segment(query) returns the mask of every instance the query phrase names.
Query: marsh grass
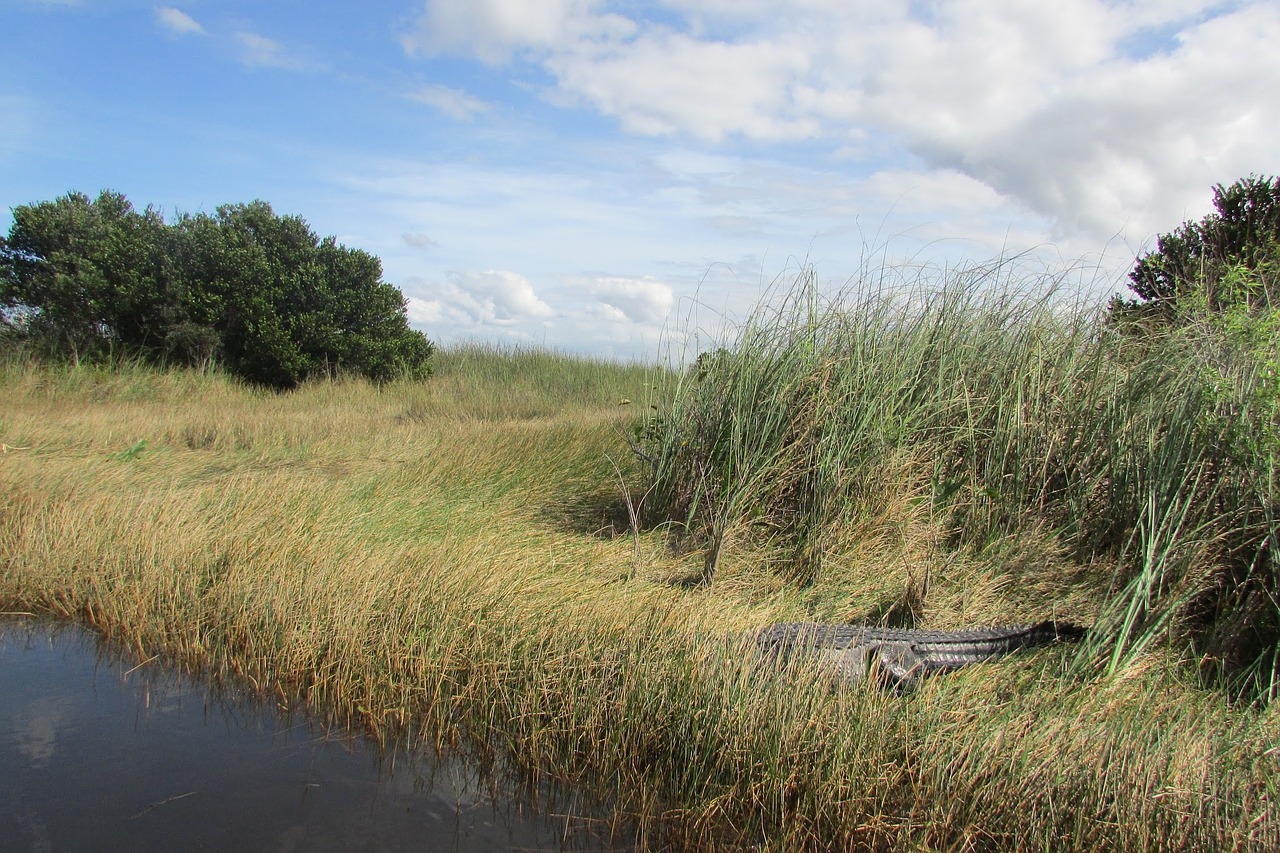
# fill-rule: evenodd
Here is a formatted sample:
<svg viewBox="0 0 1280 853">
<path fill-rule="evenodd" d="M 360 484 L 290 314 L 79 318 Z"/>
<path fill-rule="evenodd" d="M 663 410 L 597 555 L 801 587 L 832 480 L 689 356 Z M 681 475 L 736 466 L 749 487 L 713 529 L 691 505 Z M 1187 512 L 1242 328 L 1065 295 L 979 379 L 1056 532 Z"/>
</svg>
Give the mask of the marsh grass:
<svg viewBox="0 0 1280 853">
<path fill-rule="evenodd" d="M 897 289 L 859 282 L 832 296 L 819 293 L 808 276 L 746 321 L 688 371 L 670 375 L 659 409 L 640 434 L 643 454 L 653 460 L 646 508 L 650 522 L 670 523 L 703 558 L 702 582 L 718 582 L 727 555 L 743 550 L 802 587 L 842 576 L 888 531 L 899 531 L 899 560 L 911 569 L 896 600 L 889 589 L 850 616 L 935 625 L 1068 618 L 1093 626 L 1086 662 L 1102 659 L 1112 675 L 1159 643 L 1193 651 L 1208 676 L 1238 696 L 1271 699 L 1278 688 L 1280 560 L 1275 454 L 1259 444 L 1224 440 L 1236 424 L 1270 423 L 1249 388 L 1260 366 L 1225 339 L 1190 324 L 1137 334 L 1108 323 L 1101 309 L 1067 300 L 1058 277 L 1012 277 L 1006 264 L 952 270 L 941 279 Z"/>
<path fill-rule="evenodd" d="M 624 506 L 617 468 L 633 486 L 645 473 L 622 440 L 636 413 L 662 372 L 575 362 L 551 354 L 473 350 L 443 354 L 426 384 L 318 381 L 285 395 L 264 394 L 211 374 L 52 369 L 16 364 L 4 368 L 0 439 L 10 450 L 0 456 L 0 606 L 78 619 L 144 654 L 247 684 L 260 694 L 420 748 L 457 750 L 550 796 L 579 791 L 588 808 L 655 849 L 1274 849 L 1280 841 L 1275 803 L 1280 719 L 1273 708 L 1235 707 L 1194 683 L 1167 649 L 1153 647 L 1110 675 L 1096 668 L 1074 674 L 1065 648 L 972 669 L 903 697 L 867 690 L 834 690 L 811 668 L 762 674 L 734 636 L 778 619 L 860 614 L 864 607 L 900 594 L 922 561 L 949 553 L 936 528 L 943 504 L 926 445 L 881 454 L 838 536 L 865 542 L 864 551 L 831 549 L 803 587 L 749 529 L 722 552 L 710 587 L 676 583 L 706 567 L 703 554 L 672 552 L 667 531 L 603 524 Z M 1044 608 L 1060 598 L 1082 613 L 1096 602 L 1097 571 L 1072 575 L 1070 553 L 1053 555 L 1056 581 L 1038 562 L 1052 536 L 1041 532 L 997 536 L 941 565 L 924 600 L 956 620 L 1007 614 L 1027 589 Z M 818 416 L 805 412 L 777 429 L 814 429 Z M 968 496 L 963 505 L 990 520 L 999 514 Z M 811 473 L 779 464 L 793 488 Z M 975 456 L 993 453 L 974 439 Z"/>
</svg>

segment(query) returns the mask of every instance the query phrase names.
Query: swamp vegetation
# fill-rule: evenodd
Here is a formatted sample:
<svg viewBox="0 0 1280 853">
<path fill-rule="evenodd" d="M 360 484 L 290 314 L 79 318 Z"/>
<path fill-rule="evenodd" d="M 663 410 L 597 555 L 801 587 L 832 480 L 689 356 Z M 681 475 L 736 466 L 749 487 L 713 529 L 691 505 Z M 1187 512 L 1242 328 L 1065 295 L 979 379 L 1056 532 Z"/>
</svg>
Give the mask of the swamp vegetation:
<svg viewBox="0 0 1280 853">
<path fill-rule="evenodd" d="M 821 306 L 803 286 L 739 331 L 740 344 L 681 372 L 612 365 L 543 352 L 442 351 L 428 381 L 315 380 L 285 395 L 245 386 L 215 371 L 42 365 L 14 356 L 0 375 L 0 606 L 73 618 L 149 655 L 246 682 L 284 707 L 306 706 L 379 739 L 409 739 L 417 748 L 459 751 L 540 791 L 579 790 L 650 849 L 1273 849 L 1280 844 L 1280 708 L 1266 660 L 1229 672 L 1213 664 L 1205 602 L 1247 620 L 1257 598 L 1229 596 L 1239 570 L 1228 529 L 1213 526 L 1242 494 L 1272 496 L 1276 480 L 1234 473 L 1235 456 L 1185 446 L 1220 410 L 1183 414 L 1176 376 L 1141 393 L 1132 385 L 1161 345 L 1117 341 L 1113 355 L 1100 315 L 976 282 L 925 301 L 867 292 Z M 729 638 L 779 620 L 867 621 L 937 627 L 1030 621 L 1051 616 L 1102 627 L 1096 644 L 1017 656 L 928 681 L 906 697 L 869 689 L 831 690 L 820 672 L 801 669 L 766 679 Z M 1268 525 L 1275 502 L 1232 516 Z"/>
</svg>

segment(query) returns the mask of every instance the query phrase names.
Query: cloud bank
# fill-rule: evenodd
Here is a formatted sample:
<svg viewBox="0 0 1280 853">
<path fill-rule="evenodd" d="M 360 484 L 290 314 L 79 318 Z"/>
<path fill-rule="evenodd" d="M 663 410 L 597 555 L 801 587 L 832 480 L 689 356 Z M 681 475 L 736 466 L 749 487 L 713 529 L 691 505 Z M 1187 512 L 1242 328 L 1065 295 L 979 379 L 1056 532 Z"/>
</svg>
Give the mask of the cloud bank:
<svg viewBox="0 0 1280 853">
<path fill-rule="evenodd" d="M 673 0 L 645 5 L 599 0 L 432 0 L 402 43 L 411 55 L 449 55 L 536 69 L 549 81 L 543 95 L 555 104 L 586 106 L 639 136 L 684 136 L 710 143 L 732 138 L 755 143 L 810 141 L 855 162 L 882 155 L 875 140 L 892 140 L 916 158 L 919 171 L 956 173 L 987 187 L 1051 221 L 1054 236 L 1105 239 L 1126 225 L 1142 235 L 1169 226 L 1169 210 L 1192 214 L 1205 208 L 1209 185 L 1251 173 L 1274 159 L 1274 139 L 1280 137 L 1280 107 L 1275 105 L 1274 84 L 1280 77 L 1280 8 L 1273 3 L 1140 0 L 961 0 L 940 4 L 893 0 L 871 3 L 842 0 Z"/>
</svg>

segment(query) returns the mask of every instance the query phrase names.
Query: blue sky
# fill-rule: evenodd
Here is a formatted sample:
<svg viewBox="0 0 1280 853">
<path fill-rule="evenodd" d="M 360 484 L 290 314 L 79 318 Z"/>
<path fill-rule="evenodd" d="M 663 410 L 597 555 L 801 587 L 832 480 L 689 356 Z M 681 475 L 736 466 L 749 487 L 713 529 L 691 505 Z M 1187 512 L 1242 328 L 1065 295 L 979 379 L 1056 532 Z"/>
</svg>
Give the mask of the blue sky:
<svg viewBox="0 0 1280 853">
<path fill-rule="evenodd" d="M 1018 252 L 1049 272 L 1071 267 L 1070 285 L 1100 295 L 1121 286 L 1134 257 L 1160 233 L 1207 212 L 1212 184 L 1280 170 L 1280 4 L 1189 0 L 508 0 L 310 0 L 3 0 L 0 4 L 0 228 L 15 205 L 108 188 L 173 215 L 259 198 L 383 259 L 385 277 L 406 292 L 412 322 L 437 340 L 523 341 L 603 355 L 653 357 L 671 330 L 714 333 L 721 316 L 743 316 L 773 281 L 808 261 L 825 287 L 838 288 L 870 263 L 949 265 Z"/>
</svg>

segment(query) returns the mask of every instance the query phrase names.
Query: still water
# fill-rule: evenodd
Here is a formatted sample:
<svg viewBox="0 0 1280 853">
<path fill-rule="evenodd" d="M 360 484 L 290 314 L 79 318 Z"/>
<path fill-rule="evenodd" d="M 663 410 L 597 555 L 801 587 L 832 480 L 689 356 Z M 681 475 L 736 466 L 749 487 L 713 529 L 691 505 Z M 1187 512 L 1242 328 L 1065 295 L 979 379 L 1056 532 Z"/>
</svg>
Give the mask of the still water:
<svg viewBox="0 0 1280 853">
<path fill-rule="evenodd" d="M 92 633 L 76 626 L 0 616 L 0 849 L 8 851 L 260 851 L 417 850 L 468 851 L 600 849 L 601 844 L 559 819 L 532 813 L 514 800 L 495 800 L 474 774 L 457 762 L 400 761 L 395 767 L 363 739 L 327 730 L 298 715 L 282 716 L 258 702 L 223 694 L 198 680 L 106 652 Z"/>
</svg>

